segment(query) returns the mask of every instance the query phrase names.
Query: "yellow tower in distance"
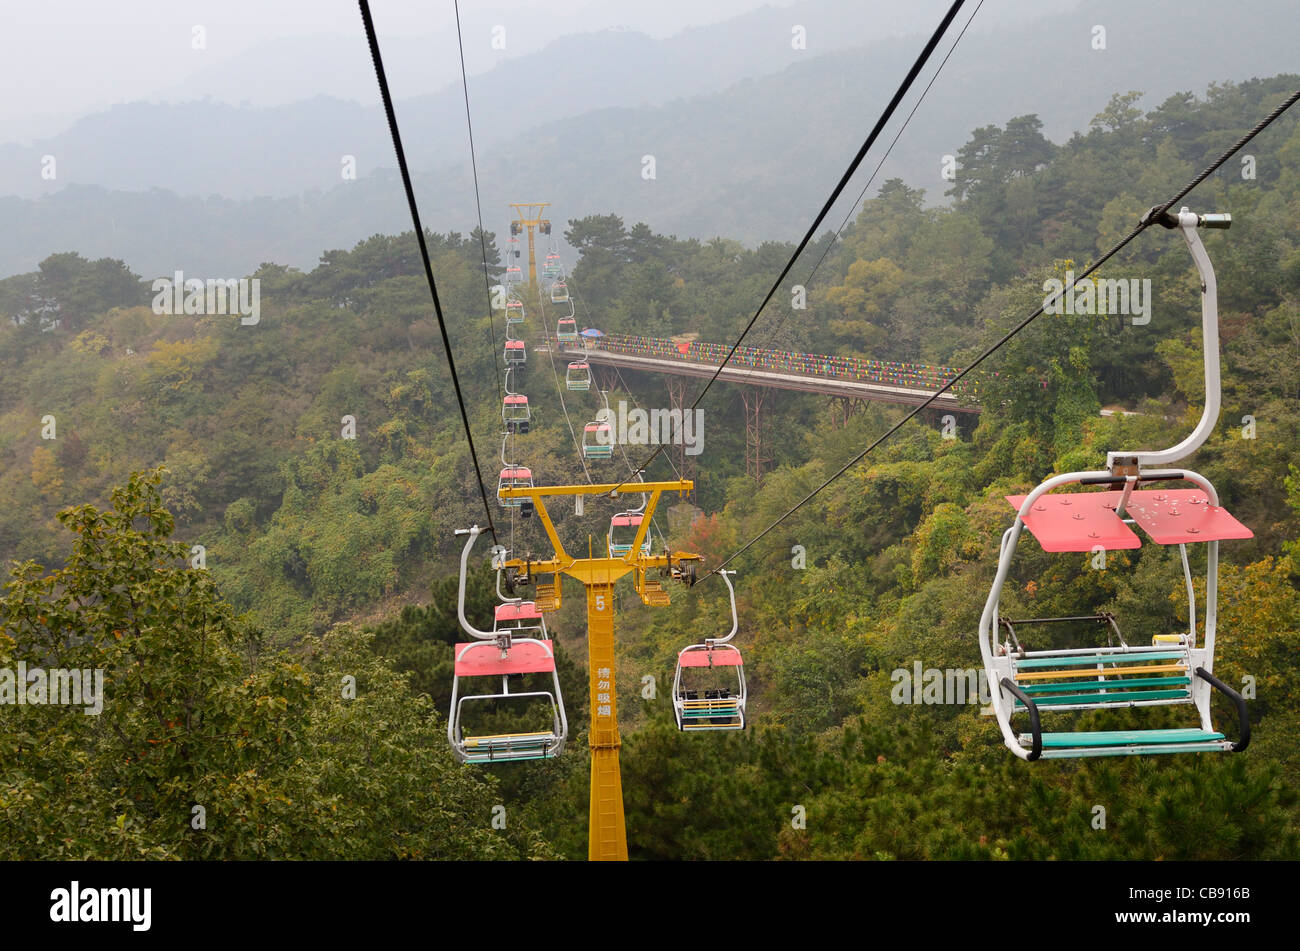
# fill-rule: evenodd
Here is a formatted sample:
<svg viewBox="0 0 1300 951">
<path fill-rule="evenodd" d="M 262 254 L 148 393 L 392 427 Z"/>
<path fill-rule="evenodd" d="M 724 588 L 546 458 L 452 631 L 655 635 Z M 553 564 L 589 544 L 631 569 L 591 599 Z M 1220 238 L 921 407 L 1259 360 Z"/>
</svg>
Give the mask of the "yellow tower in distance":
<svg viewBox="0 0 1300 951">
<path fill-rule="evenodd" d="M 526 230 L 528 245 L 528 279 L 531 291 L 536 292 L 536 280 L 534 235 L 535 229 L 546 235 L 551 234 L 551 221 L 540 216 L 542 211 L 549 206 L 549 202 L 538 202 L 536 203 L 510 203 L 518 217 L 511 222 L 511 235 L 517 235 L 522 230 Z"/>
</svg>

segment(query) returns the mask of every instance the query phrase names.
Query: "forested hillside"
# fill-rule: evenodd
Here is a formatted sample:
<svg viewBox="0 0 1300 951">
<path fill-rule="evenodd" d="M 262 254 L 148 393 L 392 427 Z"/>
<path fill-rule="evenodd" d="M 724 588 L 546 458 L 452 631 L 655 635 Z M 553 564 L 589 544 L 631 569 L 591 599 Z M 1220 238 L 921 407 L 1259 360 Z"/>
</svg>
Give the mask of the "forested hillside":
<svg viewBox="0 0 1300 951">
<path fill-rule="evenodd" d="M 16 732 L 12 708 L 0 707 L 0 823 L 25 833 L 0 840 L 4 858 L 54 846 L 68 856 L 583 857 L 588 783 L 582 600 L 576 587 L 552 620 L 575 736 L 559 761 L 455 769 L 444 741 L 455 618 L 455 530 L 485 518 L 411 233 L 324 252 L 312 271 L 262 264 L 260 321 L 153 313 L 151 281 L 116 261 L 60 252 L 0 286 L 0 554 L 18 566 L 0 604 L 0 664 L 51 656 L 109 671 L 109 688 L 136 699 L 113 719 L 53 713 L 40 730 Z M 1044 316 L 993 358 L 979 416 L 962 416 L 955 440 L 925 414 L 734 563 L 754 728 L 740 736 L 678 734 L 666 696 L 676 651 L 726 626 L 725 589 L 711 579 L 649 612 L 629 590 L 619 599 L 623 774 L 631 855 L 644 858 L 1296 858 L 1300 712 L 1300 240 L 1300 122 L 1289 114 L 1189 197 L 1193 210 L 1231 212 L 1233 228 L 1205 236 L 1219 278 L 1225 403 L 1215 435 L 1193 460 L 1255 537 L 1222 545 L 1218 675 L 1233 685 L 1253 677 L 1255 738 L 1246 754 L 1024 764 L 1009 755 L 978 705 L 898 703 L 896 670 L 979 668 L 975 631 L 1014 496 L 1056 472 L 1100 467 L 1109 448 L 1163 448 L 1191 429 L 1202 404 L 1197 277 L 1178 235 L 1151 228 L 1099 276 L 1151 282 L 1150 322 L 1115 316 Z M 1294 89 L 1296 75 L 1176 95 L 1144 114 L 1121 89 L 1088 131 L 1056 147 L 1032 114 L 969 131 L 947 207 L 893 178 L 876 190 L 809 280 L 831 236 L 809 247 L 747 344 L 961 367 L 1044 300 L 1044 282 L 1084 265 Z M 625 221 L 616 209 L 567 222 L 579 327 L 732 343 L 794 246 L 682 239 Z M 838 419 L 822 397 L 782 392 L 770 400 L 767 471 L 760 484 L 746 474 L 744 409 L 737 386 L 720 383 L 708 394 L 695 500 L 706 516 L 672 540 L 716 566 L 903 415 L 882 403 Z M 1155 546 L 1114 554 L 1104 571 L 1024 542 L 1004 606 L 1018 616 L 1114 612 L 1135 643 L 1188 624 L 1177 555 Z M 488 311 L 478 235 L 429 234 L 432 261 L 481 461 L 494 477 L 500 428 L 501 316 Z M 522 378 L 536 411 L 532 433 L 517 438 L 541 484 L 583 479 L 547 353 L 532 349 Z M 201 840 L 180 833 L 196 796 L 255 825 Z M 667 406 L 662 380 L 628 372 L 609 400 Z M 558 516 L 567 539 L 601 538 L 610 507 Z M 83 605 L 97 604 L 91 636 L 70 646 L 62 634 Z M 470 610 L 482 621 L 495 597 L 487 571 L 475 574 Z M 521 522 L 515 550 L 546 551 L 540 528 Z M 506 805 L 509 832 L 490 826 L 494 804 Z M 543 339 L 540 311 L 526 327 L 530 348 Z M 808 309 L 791 309 L 793 285 L 806 284 Z M 338 696 L 345 677 L 356 677 L 355 704 Z M 642 676 L 658 678 L 657 699 L 643 696 Z M 571 414 L 594 409 L 568 393 Z"/>
</svg>

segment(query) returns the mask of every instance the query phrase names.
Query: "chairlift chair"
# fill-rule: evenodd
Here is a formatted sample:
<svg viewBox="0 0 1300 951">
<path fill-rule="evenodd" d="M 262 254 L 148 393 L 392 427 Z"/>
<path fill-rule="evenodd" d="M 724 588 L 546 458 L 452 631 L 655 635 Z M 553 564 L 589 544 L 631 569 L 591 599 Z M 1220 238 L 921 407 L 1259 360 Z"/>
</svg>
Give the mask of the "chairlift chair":
<svg viewBox="0 0 1300 951">
<path fill-rule="evenodd" d="M 524 341 L 507 339 L 505 343 L 503 354 L 504 360 L 507 365 L 517 364 L 522 366 L 526 361 L 526 350 Z"/>
<path fill-rule="evenodd" d="M 506 267 L 504 282 L 506 286 L 515 286 L 524 284 L 522 267 L 513 264 Z"/>
<path fill-rule="evenodd" d="M 506 308 L 506 326 L 511 326 L 521 324 L 525 321 L 525 314 L 523 302 L 517 298 L 513 298 L 507 301 Z"/>
<path fill-rule="evenodd" d="M 530 638 L 512 638 L 508 647 L 502 648 L 495 643 L 484 641 L 458 643 L 456 647 L 451 708 L 448 725 L 448 739 L 458 760 L 463 763 L 485 763 L 547 759 L 558 756 L 563 750 L 567 734 L 567 725 L 553 650 L 553 642 Z M 483 735 L 466 735 L 464 721 L 465 705 L 499 705 L 504 701 L 523 701 L 544 700 L 550 704 L 550 729 Z M 510 692 L 508 679 L 510 675 L 550 673 L 552 689 Z M 462 680 L 468 678 L 499 678 L 500 690 L 464 695 L 460 694 Z"/>
<path fill-rule="evenodd" d="M 608 422 L 595 421 L 585 425 L 582 442 L 582 451 L 585 459 L 607 459 L 612 457 L 613 449 L 612 429 Z"/>
<path fill-rule="evenodd" d="M 588 363 L 580 361 L 568 364 L 566 375 L 566 388 L 571 391 L 588 391 L 591 386 L 591 378 L 590 367 Z"/>
<path fill-rule="evenodd" d="M 732 618 L 731 632 L 724 637 L 707 639 L 702 643 L 688 646 L 679 653 L 672 688 L 674 713 L 678 729 L 684 732 L 744 730 L 745 724 L 747 689 L 741 652 L 728 642 L 735 636 L 738 626 L 734 589 L 728 576 L 735 572 L 718 571 L 728 588 Z"/>
<path fill-rule="evenodd" d="M 564 303 L 569 302 L 570 298 L 567 285 L 563 280 L 552 282 L 551 289 L 551 299 L 552 303 Z"/>
<path fill-rule="evenodd" d="M 463 630 L 476 639 L 455 645 L 452 694 L 446 734 L 454 754 L 460 763 L 489 763 L 549 759 L 562 753 L 567 736 L 567 722 L 552 642 L 546 634 L 544 621 L 531 602 L 513 602 L 499 606 L 494 617 L 494 631 L 480 631 L 469 624 L 464 611 L 468 556 L 480 530 L 474 525 L 462 552 L 457 616 Z M 542 701 L 550 716 L 545 729 L 481 735 L 466 732 L 466 707 L 498 709 L 506 703 Z M 513 675 L 547 675 L 551 675 L 546 688 L 511 691 L 509 678 Z M 462 682 L 474 678 L 499 678 L 500 690 L 461 695 Z M 540 631 L 541 637 L 519 636 Z"/>
<path fill-rule="evenodd" d="M 630 553 L 637 533 L 642 526 L 644 515 L 640 512 L 628 511 L 618 513 L 611 518 L 610 526 L 607 536 L 607 550 L 610 558 L 622 558 Z M 647 558 L 651 555 L 652 549 L 648 530 L 640 548 L 641 554 Z"/>
<path fill-rule="evenodd" d="M 570 317 L 558 319 L 556 326 L 556 334 L 558 342 L 563 346 L 577 346 L 580 341 L 575 318 Z"/>
<path fill-rule="evenodd" d="M 1218 547 L 1221 540 L 1251 538 L 1253 533 L 1218 505 L 1218 494 L 1207 477 L 1183 468 L 1161 468 L 1183 459 L 1202 445 L 1218 420 L 1220 405 L 1217 287 L 1214 272 L 1196 228 L 1227 228 L 1231 221 L 1227 215 L 1194 215 L 1185 208 L 1157 223 L 1181 230 L 1201 278 L 1206 403 L 1198 427 L 1178 445 L 1162 451 L 1108 452 L 1106 470 L 1068 473 L 1050 478 L 1026 495 L 1006 497 L 1018 513 L 1002 539 L 997 572 L 980 621 L 979 644 L 992 695 L 992 706 L 1006 746 L 1024 760 L 1244 750 L 1250 737 L 1245 699 L 1213 674 L 1217 613 Z M 1138 549 L 1142 543 L 1131 526 L 1138 526 L 1155 544 L 1179 546 L 1189 606 L 1189 626 L 1185 633 L 1156 632 L 1150 644 L 1128 644 L 1109 615 L 1016 621 L 1002 617 L 999 602 L 1023 528 L 1028 528 L 1047 552 L 1081 552 Z M 1044 732 L 1042 719 L 1073 711 L 1183 705 L 1195 708 L 1197 726 L 1173 729 L 1126 729 Z M 1107 632 L 1107 645 L 1027 650 L 1016 627 L 1063 621 L 1090 621 Z M 1197 637 L 1197 599 L 1188 558 L 1188 545 L 1207 546 L 1203 640 Z M 1231 700 L 1239 722 L 1238 739 L 1229 739 L 1213 726 L 1210 703 L 1214 690 Z M 1069 484 L 1103 487 L 1101 491 L 1052 492 Z M 1011 721 L 1020 714 L 1028 717 L 1028 732 L 1016 732 Z M 1193 483 L 1193 489 L 1166 487 L 1177 481 Z"/>
<path fill-rule="evenodd" d="M 533 488 L 534 484 L 531 469 L 520 466 L 507 466 L 500 471 L 498 487 L 498 500 L 502 507 L 507 509 L 518 508 L 522 517 L 530 517 L 533 511 L 532 499 L 516 497 L 506 497 L 501 494 L 503 489 Z"/>
<path fill-rule="evenodd" d="M 552 252 L 546 255 L 545 261 L 543 267 L 543 275 L 545 279 L 555 281 L 563 277 L 559 254 Z"/>
<path fill-rule="evenodd" d="M 528 397 L 520 394 L 508 394 L 503 397 L 502 419 L 507 432 L 514 434 L 527 434 L 530 429 L 530 411 Z"/>
</svg>

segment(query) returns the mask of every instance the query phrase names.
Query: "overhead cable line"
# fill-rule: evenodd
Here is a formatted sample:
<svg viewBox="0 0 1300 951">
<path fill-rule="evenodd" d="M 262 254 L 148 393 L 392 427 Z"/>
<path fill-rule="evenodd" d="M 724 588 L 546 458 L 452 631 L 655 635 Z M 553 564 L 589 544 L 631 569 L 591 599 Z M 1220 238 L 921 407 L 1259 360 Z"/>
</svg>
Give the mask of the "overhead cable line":
<svg viewBox="0 0 1300 951">
<path fill-rule="evenodd" d="M 863 459 L 873 450 L 926 408 L 1044 313 L 1046 309 L 1060 299 L 1153 224 L 1160 223 L 1169 210 L 1300 99 L 1298 89 L 1265 117 L 1169 200 L 1150 209 L 1130 232 L 1074 278 L 1070 285 L 1056 292 L 971 363 L 821 484 L 710 572 L 709 576 L 719 572 Z"/>
<path fill-rule="evenodd" d="M 424 232 L 419 216 L 416 200 L 375 31 L 368 0 L 359 0 L 359 6 L 399 166 L 423 265 L 439 326 L 450 373 L 484 508 L 489 531 L 496 541 L 496 532 L 479 462 L 454 360 L 453 352 L 436 285 Z"/>
<path fill-rule="evenodd" d="M 552 339 L 549 326 L 546 321 L 545 307 L 540 290 L 537 299 L 547 346 L 548 356 L 553 375 L 557 393 L 563 414 L 573 442 L 587 483 L 592 485 L 592 479 L 579 441 L 572 424 L 560 384 L 555 360 L 556 352 L 559 348 L 558 335 L 558 329 L 554 341 Z M 551 349 L 554 342 L 555 349 Z"/>
<path fill-rule="evenodd" d="M 741 344 L 814 236 L 867 154 L 922 70 L 947 29 L 966 0 L 955 0 L 928 41 L 897 90 L 784 267 L 752 317 L 729 352 L 690 407 L 693 411 L 705 396 Z M 643 470 L 664 450 L 661 444 L 638 469 Z"/>
<path fill-rule="evenodd" d="M 803 282 L 805 287 L 810 286 L 815 275 L 853 216 L 861 205 L 869 189 L 931 89 L 982 7 L 984 0 L 980 0 L 901 126 L 834 234 L 823 249 L 820 256 Z M 765 349 L 769 348 L 791 311 L 783 311 L 777 323 L 768 336 Z M 751 369 L 745 379 L 752 375 L 757 369 Z"/>
<path fill-rule="evenodd" d="M 486 295 L 488 303 L 488 317 L 493 368 L 496 380 L 498 401 L 502 400 L 502 391 L 500 370 L 496 362 L 496 349 L 490 276 L 486 253 L 486 238 L 483 223 L 472 122 L 458 1 L 454 0 L 458 45 L 465 105 L 476 205 Z"/>
</svg>

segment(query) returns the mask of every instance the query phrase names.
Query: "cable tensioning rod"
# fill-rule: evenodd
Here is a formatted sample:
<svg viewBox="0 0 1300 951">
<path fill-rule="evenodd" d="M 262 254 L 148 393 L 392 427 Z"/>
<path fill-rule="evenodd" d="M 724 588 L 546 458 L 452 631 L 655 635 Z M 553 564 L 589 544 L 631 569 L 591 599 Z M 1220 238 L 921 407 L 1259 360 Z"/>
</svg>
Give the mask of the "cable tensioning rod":
<svg viewBox="0 0 1300 951">
<path fill-rule="evenodd" d="M 401 175 L 427 281 L 430 291 L 460 412 L 484 507 L 489 530 L 496 542 L 496 533 L 490 504 L 486 492 L 455 364 L 447 327 L 442 310 L 422 225 L 419 216 L 410 174 L 401 140 L 395 113 L 371 15 L 368 0 L 359 0 L 359 5 Z"/>
<path fill-rule="evenodd" d="M 1064 287 L 1013 328 L 952 379 L 910 412 L 829 478 L 705 576 L 709 576 L 723 569 L 864 458 L 873 450 L 1008 342 L 1067 292 L 1071 290 L 1153 224 L 1157 224 L 1168 210 L 1204 181 L 1238 151 L 1300 99 L 1300 89 L 1285 100 L 1166 203 L 1154 207 L 1144 215 L 1135 228 L 1075 278 L 1068 288 Z"/>
<path fill-rule="evenodd" d="M 872 146 L 923 68 L 950 24 L 966 0 L 955 0 L 925 46 L 816 217 L 736 342 L 690 407 L 693 411 L 702 400 L 754 325 L 800 256 L 812 240 L 821 224 L 840 196 Z M 660 444 L 638 469 L 646 470 L 650 464 L 664 449 Z"/>
</svg>

